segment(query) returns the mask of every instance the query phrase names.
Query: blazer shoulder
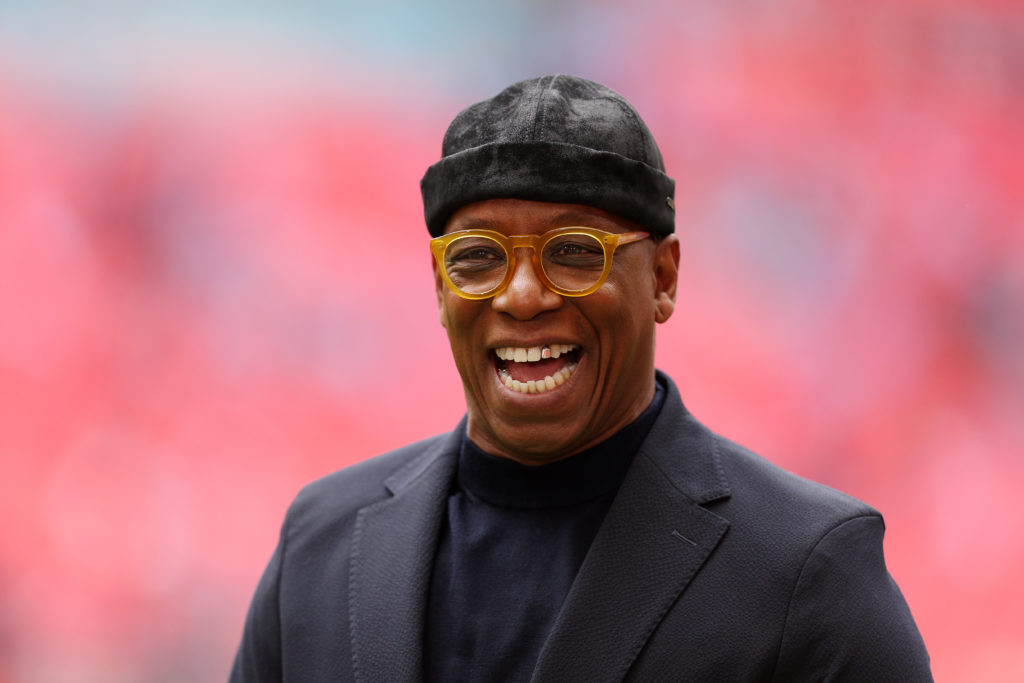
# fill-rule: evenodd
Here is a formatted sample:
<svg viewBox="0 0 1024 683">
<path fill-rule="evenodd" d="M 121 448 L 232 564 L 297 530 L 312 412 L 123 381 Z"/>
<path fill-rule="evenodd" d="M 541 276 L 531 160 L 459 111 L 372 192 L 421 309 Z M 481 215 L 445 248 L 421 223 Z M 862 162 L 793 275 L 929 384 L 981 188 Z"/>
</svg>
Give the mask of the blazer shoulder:
<svg viewBox="0 0 1024 683">
<path fill-rule="evenodd" d="M 431 437 L 379 455 L 341 469 L 311 482 L 302 488 L 290 506 L 286 518 L 286 526 L 316 526 L 349 516 L 365 506 L 387 497 L 389 493 L 389 485 L 393 481 L 403 481 L 413 477 L 424 462 L 445 453 L 445 446 L 454 438 L 454 431 Z"/>
<path fill-rule="evenodd" d="M 846 521 L 858 517 L 882 517 L 877 510 L 856 498 L 836 489 L 802 477 L 784 469 L 744 447 L 716 434 L 712 434 L 714 446 L 731 494 L 722 509 L 746 519 L 781 525 L 792 533 L 802 530 L 810 535 L 822 535 Z"/>
</svg>

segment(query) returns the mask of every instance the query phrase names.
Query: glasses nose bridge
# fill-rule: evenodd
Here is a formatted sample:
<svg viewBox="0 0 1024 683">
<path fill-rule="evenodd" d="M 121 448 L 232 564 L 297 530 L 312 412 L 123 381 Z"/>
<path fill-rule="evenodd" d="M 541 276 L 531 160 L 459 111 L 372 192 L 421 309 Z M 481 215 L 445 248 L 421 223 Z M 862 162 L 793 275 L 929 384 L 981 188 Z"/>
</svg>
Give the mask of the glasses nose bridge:
<svg viewBox="0 0 1024 683">
<path fill-rule="evenodd" d="M 531 250 L 530 257 L 522 260 L 531 262 L 535 269 L 540 266 L 535 257 L 539 253 L 541 240 L 542 236 L 538 235 L 526 234 L 528 235 L 515 235 L 506 237 L 507 243 L 507 248 L 510 258 L 509 268 L 513 272 L 518 269 L 520 260 L 517 253 L 518 249 L 527 249 Z M 540 278 L 543 278 L 543 274 L 537 273 Z"/>
<path fill-rule="evenodd" d="M 522 286 L 521 282 L 517 284 L 518 274 L 521 268 L 526 267 L 531 271 L 527 279 L 544 289 L 554 292 L 548 281 L 542 265 L 537 257 L 540 252 L 544 236 L 532 234 L 506 236 L 506 250 L 509 255 L 509 274 L 502 292 Z M 519 258 L 518 249 L 528 249 L 531 253 L 523 258 Z"/>
<path fill-rule="evenodd" d="M 543 243 L 543 235 L 521 235 L 505 236 L 504 247 L 509 257 L 507 274 L 503 283 L 494 293 L 492 304 L 496 309 L 510 314 L 518 319 L 527 320 L 546 310 L 551 310 L 560 306 L 562 298 L 549 280 L 539 257 Z M 519 249 L 529 249 L 531 254 L 520 253 Z"/>
<path fill-rule="evenodd" d="M 537 235 L 529 235 L 514 235 L 506 237 L 508 246 L 510 251 L 514 251 L 521 248 L 527 248 L 536 252 L 538 249 L 543 236 Z"/>
</svg>

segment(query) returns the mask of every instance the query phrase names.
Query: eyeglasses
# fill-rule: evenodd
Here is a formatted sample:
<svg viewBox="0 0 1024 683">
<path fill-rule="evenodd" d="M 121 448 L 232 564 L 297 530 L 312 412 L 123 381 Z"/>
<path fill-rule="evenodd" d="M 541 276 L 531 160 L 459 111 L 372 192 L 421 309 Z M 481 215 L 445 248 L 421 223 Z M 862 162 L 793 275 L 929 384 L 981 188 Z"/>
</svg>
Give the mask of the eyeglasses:
<svg viewBox="0 0 1024 683">
<path fill-rule="evenodd" d="M 533 234 L 508 236 L 489 230 L 463 230 L 432 239 L 429 245 L 447 286 L 456 294 L 464 299 L 479 300 L 498 295 L 505 290 L 511 281 L 517 265 L 516 250 L 520 248 L 532 249 L 532 262 L 539 279 L 552 291 L 562 296 L 581 297 L 593 293 L 605 282 L 611 269 L 613 253 L 620 246 L 647 238 L 650 234 L 642 231 L 611 233 L 588 227 L 563 227 L 538 235 Z"/>
</svg>

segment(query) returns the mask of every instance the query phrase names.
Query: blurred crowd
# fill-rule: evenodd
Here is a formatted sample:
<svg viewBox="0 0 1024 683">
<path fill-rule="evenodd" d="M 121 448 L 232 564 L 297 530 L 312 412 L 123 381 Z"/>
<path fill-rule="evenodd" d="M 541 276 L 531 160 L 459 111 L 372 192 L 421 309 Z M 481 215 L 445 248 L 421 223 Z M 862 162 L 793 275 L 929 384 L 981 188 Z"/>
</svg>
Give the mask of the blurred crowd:
<svg viewBox="0 0 1024 683">
<path fill-rule="evenodd" d="M 676 181 L 683 262 L 679 309 L 659 338 L 659 365 L 677 379 L 688 407 L 708 425 L 803 475 L 846 490 L 882 510 L 888 523 L 886 555 L 922 630 L 939 681 L 1016 680 L 1024 673 L 1024 594 L 1016 569 L 1024 560 L 1024 66 L 1024 10 L 1010 1 L 640 3 L 556 1 L 488 6 L 456 1 L 425 7 L 395 0 L 371 8 L 306 1 L 297 3 L 153 3 L 145 10 L 116 1 L 91 9 L 56 2 L 0 4 L 0 514 L 0 682 L 216 680 L 226 676 L 247 604 L 288 502 L 303 483 L 352 462 L 454 426 L 463 411 L 461 389 L 437 315 L 417 182 L 439 153 L 443 127 L 459 108 L 521 78 L 565 70 L 606 83 L 631 99 L 651 126 Z"/>
</svg>

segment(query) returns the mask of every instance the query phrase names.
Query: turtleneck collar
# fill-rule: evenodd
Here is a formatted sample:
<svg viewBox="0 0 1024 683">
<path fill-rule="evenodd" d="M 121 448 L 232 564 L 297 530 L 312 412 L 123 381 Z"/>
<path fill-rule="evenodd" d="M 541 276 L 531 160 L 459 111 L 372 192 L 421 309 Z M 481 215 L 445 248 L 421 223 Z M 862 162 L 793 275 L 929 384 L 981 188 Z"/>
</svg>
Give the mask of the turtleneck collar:
<svg viewBox="0 0 1024 683">
<path fill-rule="evenodd" d="M 664 402 L 665 391 L 660 382 L 656 382 L 656 393 L 651 403 L 637 419 L 604 441 L 575 455 L 546 465 L 530 466 L 484 452 L 463 434 L 458 467 L 458 487 L 471 497 L 499 507 L 534 509 L 567 506 L 586 502 L 616 491 L 624 478 L 633 458 L 656 419 Z"/>
</svg>

